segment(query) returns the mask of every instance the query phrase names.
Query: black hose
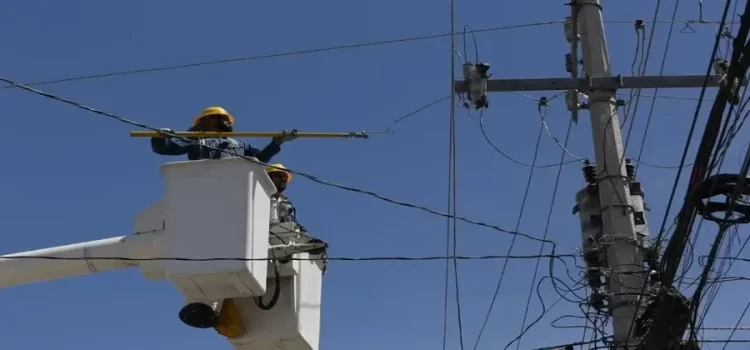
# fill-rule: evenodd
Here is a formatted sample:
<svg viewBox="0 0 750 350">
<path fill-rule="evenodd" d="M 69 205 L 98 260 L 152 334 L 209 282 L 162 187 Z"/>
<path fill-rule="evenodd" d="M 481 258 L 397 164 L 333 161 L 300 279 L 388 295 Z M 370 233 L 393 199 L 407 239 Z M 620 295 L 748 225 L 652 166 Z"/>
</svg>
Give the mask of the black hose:
<svg viewBox="0 0 750 350">
<path fill-rule="evenodd" d="M 278 265 L 275 260 L 270 262 L 273 262 L 274 268 L 275 282 L 274 291 L 271 300 L 267 304 L 263 304 L 262 297 L 255 297 L 254 299 L 257 306 L 262 310 L 266 311 L 271 309 L 277 304 L 280 294 L 280 275 Z"/>
</svg>

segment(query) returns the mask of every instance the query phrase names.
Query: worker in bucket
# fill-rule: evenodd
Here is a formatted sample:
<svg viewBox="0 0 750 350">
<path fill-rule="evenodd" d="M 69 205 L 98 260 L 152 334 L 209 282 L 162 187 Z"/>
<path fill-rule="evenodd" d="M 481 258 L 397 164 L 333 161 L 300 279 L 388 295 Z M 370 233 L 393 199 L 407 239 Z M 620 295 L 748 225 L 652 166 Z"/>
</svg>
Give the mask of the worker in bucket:
<svg viewBox="0 0 750 350">
<path fill-rule="evenodd" d="M 272 201 L 275 205 L 278 221 L 280 223 L 293 222 L 299 227 L 300 231 L 304 233 L 305 229 L 301 226 L 297 220 L 295 208 L 289 199 L 283 193 L 292 178 L 292 174 L 287 170 L 283 164 L 278 163 L 270 165 L 266 169 L 266 171 L 276 188 L 276 192 L 271 197 Z"/>
<path fill-rule="evenodd" d="M 187 154 L 189 160 L 213 159 L 229 158 L 239 156 L 256 157 L 260 162 L 267 163 L 280 151 L 280 146 L 285 142 L 297 139 L 296 130 L 284 130 L 282 134 L 273 138 L 271 143 L 261 150 L 253 147 L 247 143 L 226 137 L 206 138 L 197 139 L 192 142 L 164 134 L 158 137 L 151 138 L 152 151 L 161 155 L 180 155 Z M 233 132 L 235 118 L 222 107 L 215 106 L 204 109 L 195 119 L 189 131 L 222 132 Z M 159 129 L 167 133 L 175 133 L 170 129 Z"/>
<path fill-rule="evenodd" d="M 233 299 L 225 299 L 211 302 L 212 303 L 193 302 L 186 305 L 179 311 L 179 317 L 183 323 L 196 328 L 214 328 L 222 334 L 226 335 L 233 332 L 229 326 L 232 322 L 222 321 L 222 319 L 232 318 L 231 314 L 236 314 L 237 310 Z M 298 224 L 296 217 L 296 210 L 290 201 L 283 193 L 292 178 L 292 174 L 287 170 L 283 164 L 277 163 L 269 166 L 265 169 L 276 188 L 276 192 L 271 196 L 272 206 L 279 223 L 293 222 L 299 227 L 301 233 L 307 234 L 304 228 Z"/>
</svg>

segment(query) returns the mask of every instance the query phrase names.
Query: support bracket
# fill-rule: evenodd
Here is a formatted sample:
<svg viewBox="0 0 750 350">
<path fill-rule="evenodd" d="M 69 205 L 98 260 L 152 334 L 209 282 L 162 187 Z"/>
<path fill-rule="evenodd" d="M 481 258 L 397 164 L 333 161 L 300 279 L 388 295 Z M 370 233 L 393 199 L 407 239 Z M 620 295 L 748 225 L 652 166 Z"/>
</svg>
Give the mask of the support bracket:
<svg viewBox="0 0 750 350">
<path fill-rule="evenodd" d="M 685 75 L 683 76 L 625 76 L 603 77 L 573 78 L 568 77 L 560 78 L 514 79 L 492 79 L 487 81 L 487 91 L 497 92 L 506 91 L 542 91 L 565 90 L 579 90 L 583 91 L 649 88 L 701 88 L 705 82 L 708 87 L 717 87 L 723 82 L 723 75 L 709 75 L 707 79 L 706 75 Z M 465 81 L 454 81 L 454 88 L 457 93 L 465 93 L 469 90 Z"/>
</svg>

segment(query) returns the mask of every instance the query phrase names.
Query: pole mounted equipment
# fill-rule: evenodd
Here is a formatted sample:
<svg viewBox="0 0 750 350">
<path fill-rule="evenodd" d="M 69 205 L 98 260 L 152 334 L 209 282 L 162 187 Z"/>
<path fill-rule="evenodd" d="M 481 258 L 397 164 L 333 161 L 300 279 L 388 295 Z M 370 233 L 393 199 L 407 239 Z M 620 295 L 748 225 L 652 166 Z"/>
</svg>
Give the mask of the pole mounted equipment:
<svg viewBox="0 0 750 350">
<path fill-rule="evenodd" d="M 659 274 L 651 274 L 658 264 L 658 247 L 650 247 L 644 192 L 635 178 L 634 168 L 625 160 L 617 108 L 625 104 L 615 93 L 626 89 L 689 88 L 732 86 L 729 96 L 730 103 L 738 103 L 741 99 L 738 87 L 747 85 L 747 80 L 728 77 L 726 63 L 716 62 L 713 75 L 649 76 L 624 76 L 612 74 L 601 12 L 601 0 L 572 0 L 567 4 L 571 9 L 571 15 L 563 22 L 565 38 L 571 48 L 565 59 L 565 67 L 571 76 L 547 78 L 488 79 L 486 72 L 489 66 L 482 66 L 484 75 L 480 74 L 480 67 L 472 63 L 464 64 L 464 79 L 454 81 L 455 92 L 467 95 L 466 108 L 470 102 L 477 109 L 487 108 L 487 92 L 564 91 L 567 107 L 576 123 L 578 110 L 589 110 L 595 157 L 583 167 L 587 186 L 576 195 L 577 205 L 575 212 L 580 216 L 588 281 L 593 291 L 588 302 L 597 309 L 605 309 L 612 319 L 614 337 L 609 346 L 616 350 L 635 350 L 646 332 L 642 329 L 630 331 L 635 319 L 643 326 L 648 325 L 650 334 L 678 334 L 686 318 L 679 316 L 672 319 L 660 309 L 672 301 L 685 309 L 685 299 L 667 282 L 660 280 Z M 639 19 L 635 24 L 637 30 L 641 30 L 646 23 Z M 642 317 L 648 307 L 651 317 Z M 580 64 L 583 74 L 577 74 Z M 664 349 L 657 346 L 646 349 Z"/>
<path fill-rule="evenodd" d="M 487 97 L 487 82 L 490 76 L 488 73 L 490 65 L 482 62 L 476 63 L 468 63 L 468 62 L 463 65 L 463 70 L 464 82 L 466 90 L 466 100 L 471 102 L 471 105 L 477 110 L 482 110 L 489 107 L 489 103 Z M 470 106 L 469 102 L 465 102 L 464 107 L 469 108 Z"/>
</svg>

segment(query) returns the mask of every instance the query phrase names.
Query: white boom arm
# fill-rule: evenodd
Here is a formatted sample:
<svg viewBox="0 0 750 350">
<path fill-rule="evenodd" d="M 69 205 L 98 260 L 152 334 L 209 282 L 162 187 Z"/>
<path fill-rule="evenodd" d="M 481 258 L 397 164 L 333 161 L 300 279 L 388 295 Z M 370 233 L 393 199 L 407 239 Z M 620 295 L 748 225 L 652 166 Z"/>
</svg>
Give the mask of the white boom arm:
<svg viewBox="0 0 750 350">
<path fill-rule="evenodd" d="M 130 261 L 122 259 L 95 260 L 86 258 L 93 257 L 121 257 L 134 259 L 158 256 L 154 243 L 156 234 L 145 233 L 129 236 L 123 236 L 48 248 L 0 256 L 0 288 L 4 288 L 18 285 L 72 277 L 130 267 L 138 266 L 138 261 Z M 36 260 L 32 257 L 41 257 Z"/>
<path fill-rule="evenodd" d="M 211 310 L 218 317 L 213 326 L 220 334 L 224 335 L 237 350 L 268 350 L 272 349 L 295 350 L 317 350 L 319 342 L 322 275 L 325 263 L 309 260 L 316 249 L 326 249 L 323 241 L 302 238 L 294 223 L 271 223 L 271 195 L 276 189 L 262 166 L 237 158 L 230 159 L 167 163 L 161 169 L 167 181 L 165 197 L 136 215 L 134 226 L 136 234 L 0 256 L 0 288 L 138 266 L 148 280 L 168 279 L 186 299 L 184 310 L 199 310 L 209 302 L 222 301 L 221 311 Z M 254 298 L 270 293 L 276 296 L 264 298 L 279 301 L 271 306 L 259 306 Z M 181 318 L 188 325 L 201 328 L 204 323 L 189 322 Z M 293 256 L 302 260 L 281 259 Z M 214 257 L 221 260 L 202 261 Z M 274 236 L 269 238 L 269 227 Z"/>
</svg>

